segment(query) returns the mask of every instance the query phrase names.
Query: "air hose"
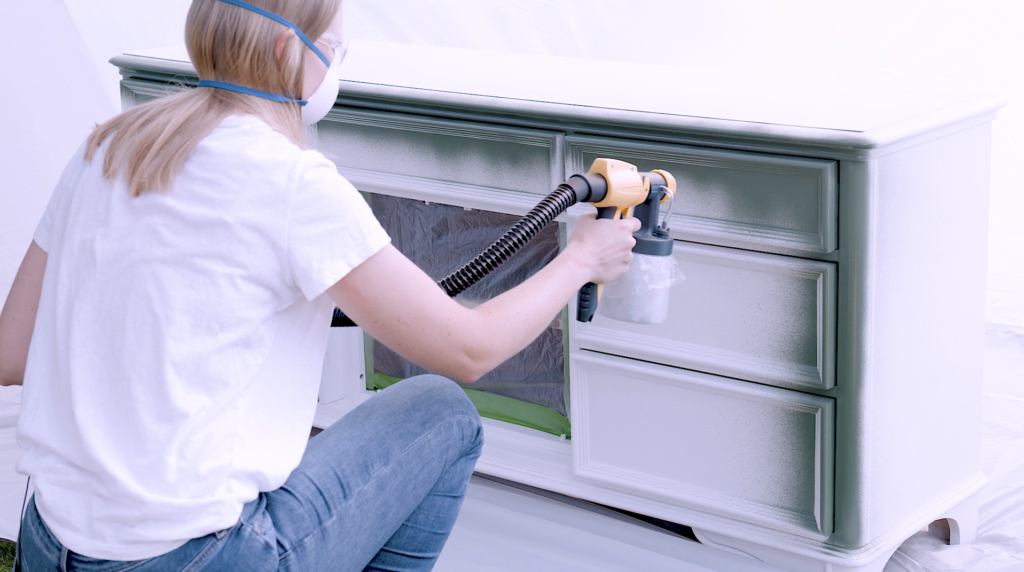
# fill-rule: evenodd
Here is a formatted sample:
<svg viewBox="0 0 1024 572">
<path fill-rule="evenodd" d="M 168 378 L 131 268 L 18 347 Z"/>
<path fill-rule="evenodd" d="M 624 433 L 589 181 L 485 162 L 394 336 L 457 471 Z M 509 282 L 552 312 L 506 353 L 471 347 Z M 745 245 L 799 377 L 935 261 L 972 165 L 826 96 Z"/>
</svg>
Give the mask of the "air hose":
<svg viewBox="0 0 1024 572">
<path fill-rule="evenodd" d="M 471 261 L 437 283 L 449 296 L 454 297 L 472 286 L 503 263 L 517 252 L 543 228 L 568 208 L 579 202 L 600 202 L 607 192 L 607 183 L 601 175 L 587 173 L 574 175 L 560 185 L 517 222 L 512 228 Z M 331 327 L 348 327 L 357 325 L 339 309 L 335 307 Z"/>
<path fill-rule="evenodd" d="M 502 236 L 474 259 L 438 283 L 449 296 L 454 297 L 469 288 L 507 260 L 519 250 L 552 220 L 577 202 L 575 190 L 567 184 L 563 183 L 537 205 Z"/>
</svg>

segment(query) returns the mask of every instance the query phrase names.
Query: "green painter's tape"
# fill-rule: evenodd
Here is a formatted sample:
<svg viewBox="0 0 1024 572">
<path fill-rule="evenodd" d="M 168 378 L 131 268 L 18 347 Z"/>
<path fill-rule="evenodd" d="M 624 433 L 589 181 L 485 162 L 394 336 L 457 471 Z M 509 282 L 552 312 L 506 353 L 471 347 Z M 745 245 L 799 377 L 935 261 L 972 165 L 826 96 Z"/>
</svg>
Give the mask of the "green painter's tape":
<svg viewBox="0 0 1024 572">
<path fill-rule="evenodd" d="M 550 408 L 472 389 L 463 388 L 481 416 L 538 430 L 555 435 L 571 437 L 570 423 L 566 418 Z M 401 381 L 400 379 L 373 372 L 367 379 L 373 389 L 383 389 Z"/>
<path fill-rule="evenodd" d="M 368 380 L 367 389 L 374 389 L 378 390 L 387 388 L 402 380 L 401 379 L 388 376 L 378 373 L 371 373 Z"/>
</svg>

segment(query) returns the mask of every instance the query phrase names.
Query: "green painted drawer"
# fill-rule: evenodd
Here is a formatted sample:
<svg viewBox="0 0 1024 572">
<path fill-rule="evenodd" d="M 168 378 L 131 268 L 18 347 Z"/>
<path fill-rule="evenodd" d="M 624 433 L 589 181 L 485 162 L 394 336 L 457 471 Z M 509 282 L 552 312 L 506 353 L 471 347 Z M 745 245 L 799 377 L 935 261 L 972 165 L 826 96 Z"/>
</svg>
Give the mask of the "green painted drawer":
<svg viewBox="0 0 1024 572">
<path fill-rule="evenodd" d="M 834 263 L 676 241 L 673 254 L 687 280 L 672 287 L 667 321 L 658 325 L 635 324 L 614 320 L 597 313 L 591 323 L 582 324 L 574 321 L 571 335 L 580 348 L 795 389 L 829 390 L 835 384 L 836 270 Z"/>
<path fill-rule="evenodd" d="M 577 350 L 571 357 L 573 450 L 574 473 L 577 477 L 669 503 L 704 510 L 812 538 L 828 537 L 833 527 L 835 401 L 831 398 Z"/>
<path fill-rule="evenodd" d="M 562 135 L 558 132 L 497 126 L 463 121 L 435 119 L 419 116 L 336 107 L 317 126 L 318 148 L 339 167 L 339 171 L 360 190 L 390 195 L 514 214 L 524 214 L 562 182 Z"/>
</svg>

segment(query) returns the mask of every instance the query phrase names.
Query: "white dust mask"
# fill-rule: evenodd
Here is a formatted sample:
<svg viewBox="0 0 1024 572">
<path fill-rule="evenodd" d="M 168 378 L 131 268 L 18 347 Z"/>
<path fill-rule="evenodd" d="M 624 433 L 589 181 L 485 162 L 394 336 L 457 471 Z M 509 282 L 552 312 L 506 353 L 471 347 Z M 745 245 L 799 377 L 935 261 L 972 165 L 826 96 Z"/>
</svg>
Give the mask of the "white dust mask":
<svg viewBox="0 0 1024 572">
<path fill-rule="evenodd" d="M 313 93 L 309 96 L 301 110 L 302 125 L 308 126 L 312 125 L 323 119 L 333 106 L 338 96 L 340 82 L 337 62 L 329 67 L 322 81 Z"/>
</svg>

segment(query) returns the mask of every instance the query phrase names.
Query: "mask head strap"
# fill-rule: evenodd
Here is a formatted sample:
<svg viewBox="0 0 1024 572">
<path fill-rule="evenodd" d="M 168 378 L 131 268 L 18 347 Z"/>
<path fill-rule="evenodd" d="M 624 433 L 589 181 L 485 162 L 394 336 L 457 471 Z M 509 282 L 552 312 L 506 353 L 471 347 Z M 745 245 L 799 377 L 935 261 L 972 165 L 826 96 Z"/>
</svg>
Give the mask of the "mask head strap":
<svg viewBox="0 0 1024 572">
<path fill-rule="evenodd" d="M 280 16 L 242 0 L 220 0 L 220 1 L 249 10 L 263 16 L 273 20 L 292 29 L 298 36 L 328 68 L 331 67 L 331 62 L 325 56 L 306 35 L 303 31 L 299 29 L 296 25 Z"/>
<path fill-rule="evenodd" d="M 225 82 L 210 80 L 202 80 L 198 82 L 198 87 L 207 87 L 221 89 L 254 96 L 273 101 L 288 103 L 297 103 L 301 106 L 306 106 L 307 100 L 295 100 L 284 96 Z"/>
</svg>

